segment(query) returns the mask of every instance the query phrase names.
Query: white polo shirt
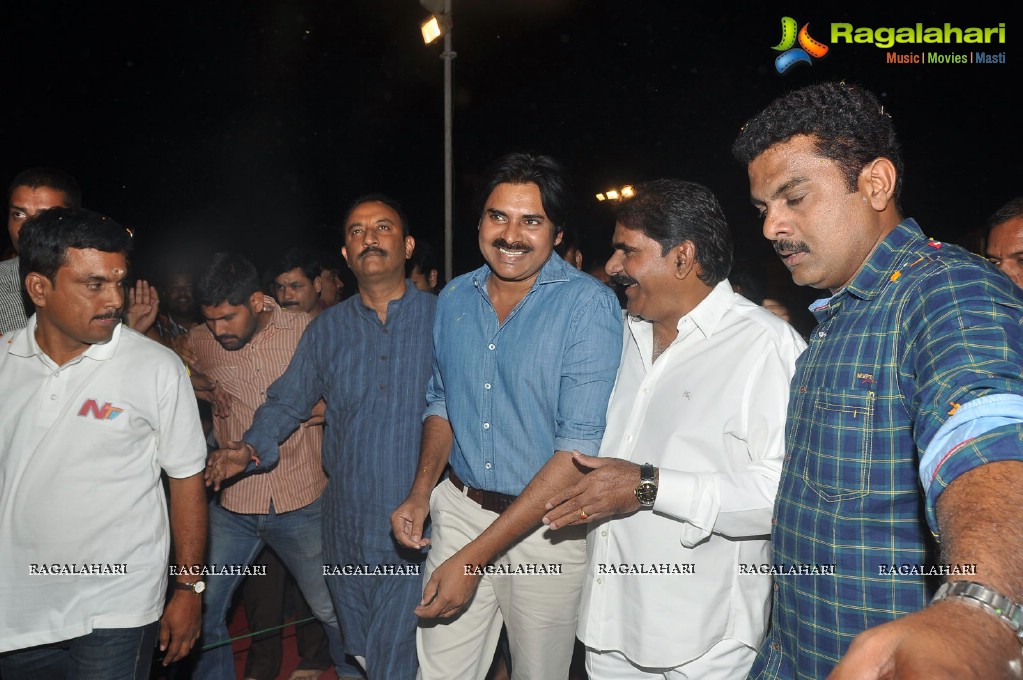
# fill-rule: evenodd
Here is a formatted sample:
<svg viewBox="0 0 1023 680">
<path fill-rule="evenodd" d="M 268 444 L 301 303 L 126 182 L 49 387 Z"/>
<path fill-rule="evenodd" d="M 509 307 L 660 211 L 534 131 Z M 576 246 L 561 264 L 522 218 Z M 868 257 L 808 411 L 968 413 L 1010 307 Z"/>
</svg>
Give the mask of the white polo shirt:
<svg viewBox="0 0 1023 680">
<path fill-rule="evenodd" d="M 141 627 L 160 618 L 166 594 L 170 542 L 168 512 L 160 470 L 175 478 L 186 478 L 203 470 L 206 450 L 194 395 L 181 361 L 170 349 L 120 325 L 109 342 L 91 346 L 82 354 L 59 368 L 39 347 L 34 336 L 36 316 L 31 317 L 26 328 L 0 337 L 0 582 L 0 653 L 85 635 L 95 628 Z"/>
</svg>

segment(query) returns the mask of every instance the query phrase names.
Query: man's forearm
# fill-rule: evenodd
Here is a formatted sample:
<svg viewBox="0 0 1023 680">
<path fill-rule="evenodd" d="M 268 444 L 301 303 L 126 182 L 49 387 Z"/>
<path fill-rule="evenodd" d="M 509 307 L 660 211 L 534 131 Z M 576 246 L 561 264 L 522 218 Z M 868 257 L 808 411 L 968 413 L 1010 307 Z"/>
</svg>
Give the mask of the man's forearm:
<svg viewBox="0 0 1023 680">
<path fill-rule="evenodd" d="M 203 563 L 206 548 L 207 514 L 206 495 L 203 474 L 199 473 L 183 479 L 169 478 L 171 532 L 174 546 L 173 563 L 179 565 L 199 565 Z"/>
<path fill-rule="evenodd" d="M 1003 461 L 984 464 L 958 477 L 942 493 L 937 502 L 936 511 L 940 531 L 943 557 L 948 564 L 977 564 L 975 580 L 1018 602 L 1023 601 L 1023 570 L 1018 559 L 1023 550 L 1023 527 L 1018 519 L 1020 509 L 1023 505 L 1023 462 Z"/>
<path fill-rule="evenodd" d="M 453 441 L 453 432 L 449 421 L 442 417 L 436 415 L 427 417 L 423 427 L 419 466 L 409 495 L 425 494 L 428 498 L 449 460 Z"/>
<path fill-rule="evenodd" d="M 549 461 L 541 468 L 514 502 L 486 529 L 464 549 L 472 551 L 474 562 L 479 563 L 489 562 L 523 536 L 538 527 L 546 511 L 546 502 L 557 493 L 579 481 L 584 473 L 573 461 L 572 452 L 556 451 Z"/>
</svg>

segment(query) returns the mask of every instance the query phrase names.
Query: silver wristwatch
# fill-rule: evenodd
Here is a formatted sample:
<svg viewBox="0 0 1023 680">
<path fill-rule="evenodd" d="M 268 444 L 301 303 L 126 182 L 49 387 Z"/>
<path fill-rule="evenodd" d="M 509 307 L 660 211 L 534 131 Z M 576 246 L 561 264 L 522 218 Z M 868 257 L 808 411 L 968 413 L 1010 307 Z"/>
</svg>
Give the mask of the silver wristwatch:
<svg viewBox="0 0 1023 680">
<path fill-rule="evenodd" d="M 975 605 L 998 617 L 1011 628 L 1018 639 L 1023 643 L 1023 606 L 1011 600 L 1007 597 L 981 584 L 971 581 L 957 580 L 944 583 L 938 590 L 932 600 L 932 604 L 951 597 L 956 597 Z"/>
</svg>

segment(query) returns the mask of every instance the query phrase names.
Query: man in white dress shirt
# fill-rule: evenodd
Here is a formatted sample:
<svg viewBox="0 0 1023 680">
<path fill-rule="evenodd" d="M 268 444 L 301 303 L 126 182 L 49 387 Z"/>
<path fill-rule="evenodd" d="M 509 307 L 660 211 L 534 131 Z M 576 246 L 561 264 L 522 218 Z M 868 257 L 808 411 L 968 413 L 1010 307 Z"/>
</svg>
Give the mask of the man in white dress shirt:
<svg viewBox="0 0 1023 680">
<path fill-rule="evenodd" d="M 589 522 L 587 578 L 584 583 L 578 634 L 587 647 L 586 666 L 590 678 L 665 678 L 736 679 L 745 677 L 766 631 L 771 595 L 770 517 L 784 454 L 783 435 L 789 383 L 797 356 L 806 347 L 794 328 L 733 292 L 726 278 L 733 258 L 729 228 L 714 194 L 701 185 L 675 180 L 657 180 L 636 187 L 635 197 L 619 206 L 607 274 L 626 291 L 629 315 L 623 353 L 599 456 L 574 455 L 583 478 L 549 500 L 544 522 L 555 528 Z"/>
</svg>

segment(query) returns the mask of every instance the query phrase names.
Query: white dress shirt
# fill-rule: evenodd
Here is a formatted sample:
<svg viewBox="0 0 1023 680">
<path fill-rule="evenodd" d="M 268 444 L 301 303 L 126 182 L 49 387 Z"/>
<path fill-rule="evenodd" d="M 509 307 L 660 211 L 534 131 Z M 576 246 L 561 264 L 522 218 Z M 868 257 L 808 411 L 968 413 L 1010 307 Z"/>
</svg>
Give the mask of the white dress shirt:
<svg viewBox="0 0 1023 680">
<path fill-rule="evenodd" d="M 591 649 L 620 651 L 636 665 L 671 669 L 699 656 L 722 638 L 734 638 L 756 648 L 763 639 L 768 619 L 771 588 L 771 575 L 743 573 L 739 565 L 770 564 L 771 514 L 784 454 L 784 428 L 789 386 L 795 361 L 806 345 L 792 326 L 735 293 L 724 280 L 691 312 L 679 320 L 677 339 L 653 362 L 653 332 L 651 323 L 630 317 L 625 329 L 625 344 L 600 453 L 659 468 L 659 488 L 654 508 L 593 523 L 588 534 L 588 574 L 584 587 L 578 637 Z"/>
</svg>

